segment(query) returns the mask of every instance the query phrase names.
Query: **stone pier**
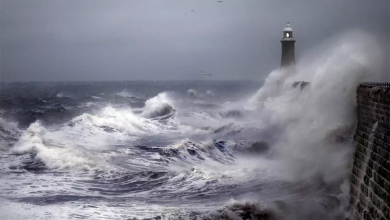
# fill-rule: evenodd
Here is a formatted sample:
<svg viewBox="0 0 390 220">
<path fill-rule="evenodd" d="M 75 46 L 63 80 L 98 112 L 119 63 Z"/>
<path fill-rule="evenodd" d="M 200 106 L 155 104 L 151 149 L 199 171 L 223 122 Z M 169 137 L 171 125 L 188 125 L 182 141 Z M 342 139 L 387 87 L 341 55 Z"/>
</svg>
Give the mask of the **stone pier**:
<svg viewBox="0 0 390 220">
<path fill-rule="evenodd" d="M 390 124 L 390 83 L 363 83 L 357 88 L 358 120 L 356 131 L 354 136 L 355 144 L 355 155 L 351 178 L 351 188 L 350 193 L 351 197 L 350 204 L 350 220 L 370 219 L 385 220 L 390 220 Z"/>
</svg>

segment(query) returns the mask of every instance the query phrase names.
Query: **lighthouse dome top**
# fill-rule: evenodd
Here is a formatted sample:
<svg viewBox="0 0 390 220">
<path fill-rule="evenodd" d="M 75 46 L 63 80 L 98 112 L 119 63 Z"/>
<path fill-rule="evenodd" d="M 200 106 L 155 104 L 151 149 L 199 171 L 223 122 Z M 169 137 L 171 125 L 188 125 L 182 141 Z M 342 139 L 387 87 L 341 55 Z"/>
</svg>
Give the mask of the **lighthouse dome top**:
<svg viewBox="0 0 390 220">
<path fill-rule="evenodd" d="M 284 32 L 288 32 L 286 31 L 291 32 L 292 32 L 292 28 L 290 27 L 290 23 L 289 21 L 284 29 Z"/>
</svg>

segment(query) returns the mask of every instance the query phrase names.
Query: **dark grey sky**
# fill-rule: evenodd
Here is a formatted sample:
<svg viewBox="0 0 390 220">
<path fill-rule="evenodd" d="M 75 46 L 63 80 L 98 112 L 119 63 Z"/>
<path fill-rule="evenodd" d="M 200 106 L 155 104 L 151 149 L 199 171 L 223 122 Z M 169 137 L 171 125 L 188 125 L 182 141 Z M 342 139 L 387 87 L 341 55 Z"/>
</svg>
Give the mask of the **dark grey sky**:
<svg viewBox="0 0 390 220">
<path fill-rule="evenodd" d="M 350 29 L 357 28 L 371 32 L 382 39 L 388 50 L 389 44 L 390 0 L 384 0 L 284 0 L 226 0 L 222 3 L 212 0 L 44 0 L 0 0 L 0 32 L 1 52 L 0 81 L 33 80 L 41 81 L 62 80 L 181 80 L 188 79 L 195 80 L 204 79 L 199 71 L 204 70 L 214 75 L 212 79 L 262 79 L 271 71 L 280 65 L 280 40 L 286 21 L 291 21 L 297 43 L 296 52 L 297 59 L 308 50 L 335 34 Z"/>
</svg>

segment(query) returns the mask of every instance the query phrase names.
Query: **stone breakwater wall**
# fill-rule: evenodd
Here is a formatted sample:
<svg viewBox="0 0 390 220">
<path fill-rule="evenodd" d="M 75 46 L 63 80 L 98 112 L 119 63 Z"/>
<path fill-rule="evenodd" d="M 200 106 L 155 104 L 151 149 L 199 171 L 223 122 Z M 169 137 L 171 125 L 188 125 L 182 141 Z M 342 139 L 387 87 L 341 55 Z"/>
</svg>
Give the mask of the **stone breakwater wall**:
<svg viewBox="0 0 390 220">
<path fill-rule="evenodd" d="M 351 178 L 350 203 L 350 215 L 349 219 L 354 220 L 367 219 L 390 220 L 390 83 L 364 83 L 359 86 L 357 90 L 358 121 L 354 137 L 355 145 L 355 154 Z"/>
</svg>

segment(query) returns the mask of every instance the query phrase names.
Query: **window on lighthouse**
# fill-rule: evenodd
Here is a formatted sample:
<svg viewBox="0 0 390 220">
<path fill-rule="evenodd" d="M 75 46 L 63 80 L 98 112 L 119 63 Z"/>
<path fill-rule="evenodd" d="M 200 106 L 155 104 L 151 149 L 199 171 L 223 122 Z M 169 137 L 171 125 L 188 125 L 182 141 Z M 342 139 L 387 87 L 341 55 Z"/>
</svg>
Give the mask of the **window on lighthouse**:
<svg viewBox="0 0 390 220">
<path fill-rule="evenodd" d="M 290 37 L 290 34 L 288 33 L 285 34 L 287 39 L 288 38 Z"/>
</svg>

